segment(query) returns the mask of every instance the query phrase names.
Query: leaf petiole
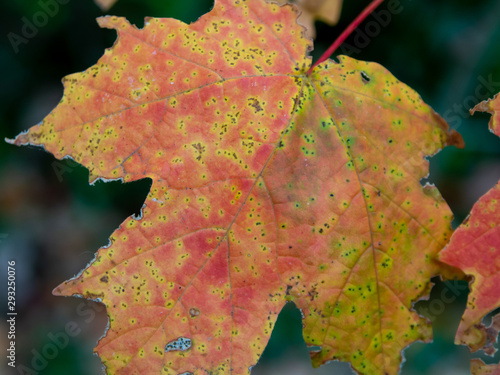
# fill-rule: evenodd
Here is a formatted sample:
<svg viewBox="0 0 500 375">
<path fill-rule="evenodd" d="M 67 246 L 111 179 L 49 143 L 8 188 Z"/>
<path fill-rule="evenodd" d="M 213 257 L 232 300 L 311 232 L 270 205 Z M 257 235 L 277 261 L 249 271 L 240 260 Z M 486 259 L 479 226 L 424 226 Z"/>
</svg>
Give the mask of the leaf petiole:
<svg viewBox="0 0 500 375">
<path fill-rule="evenodd" d="M 309 75 L 315 67 L 323 62 L 328 59 L 345 40 L 364 20 L 367 16 L 373 12 L 384 0 L 373 0 L 356 18 L 342 33 L 334 42 L 323 54 L 311 67 L 306 74 Z"/>
</svg>

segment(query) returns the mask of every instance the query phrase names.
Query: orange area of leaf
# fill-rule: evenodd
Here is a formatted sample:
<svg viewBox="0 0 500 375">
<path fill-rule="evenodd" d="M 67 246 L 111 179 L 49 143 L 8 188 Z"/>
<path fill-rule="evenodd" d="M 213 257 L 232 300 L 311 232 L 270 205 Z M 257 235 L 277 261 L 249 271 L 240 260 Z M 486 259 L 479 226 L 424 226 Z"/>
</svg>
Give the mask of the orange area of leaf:
<svg viewBox="0 0 500 375">
<path fill-rule="evenodd" d="M 455 339 L 457 343 L 468 345 L 473 352 L 482 349 L 488 354 L 493 355 L 496 351 L 493 345 L 497 342 L 498 333 L 500 329 L 500 313 L 495 316 L 491 325 L 487 328 L 481 323 L 484 316 L 500 306 L 500 182 L 476 202 L 471 211 L 470 215 L 454 234 L 449 244 L 441 253 L 439 257 L 443 262 L 460 269 L 472 278 L 470 285 L 471 293 L 468 298 L 467 307 L 460 324 Z M 498 94 L 493 100 L 485 101 L 477 105 L 471 112 L 480 111 L 491 113 L 490 130 L 495 134 L 500 136 L 500 97 Z"/>
<path fill-rule="evenodd" d="M 308 345 L 321 347 L 311 355 L 315 367 L 334 359 L 349 361 L 359 374 L 396 374 L 400 368 L 402 349 L 417 340 L 430 341 L 431 326 L 412 309 L 413 302 L 429 294 L 429 280 L 443 269 L 434 258 L 451 237 L 451 212 L 434 186 L 421 187 L 420 180 L 428 174 L 427 158 L 448 144 L 460 145 L 461 139 L 416 93 L 379 65 L 342 57 L 339 62 L 326 61 L 307 75 L 311 62 L 307 54 L 311 46 L 297 22 L 296 8 L 250 0 L 217 0 L 213 10 L 189 26 L 173 19 L 147 19 L 144 29 L 138 29 L 119 17 L 100 18 L 99 25 L 118 30 L 118 40 L 91 69 L 64 78 L 65 94 L 59 105 L 39 124 L 11 142 L 42 146 L 58 158 L 71 157 L 90 170 L 90 181 L 118 179 L 128 182 L 150 177 L 153 183 L 140 217 L 130 217 L 111 235 L 109 245 L 99 250 L 94 261 L 81 274 L 56 288 L 54 294 L 98 299 L 106 305 L 110 320 L 109 329 L 96 348 L 109 374 L 248 374 L 265 348 L 279 312 L 286 301 L 294 301 L 304 314 L 304 339 Z"/>
</svg>

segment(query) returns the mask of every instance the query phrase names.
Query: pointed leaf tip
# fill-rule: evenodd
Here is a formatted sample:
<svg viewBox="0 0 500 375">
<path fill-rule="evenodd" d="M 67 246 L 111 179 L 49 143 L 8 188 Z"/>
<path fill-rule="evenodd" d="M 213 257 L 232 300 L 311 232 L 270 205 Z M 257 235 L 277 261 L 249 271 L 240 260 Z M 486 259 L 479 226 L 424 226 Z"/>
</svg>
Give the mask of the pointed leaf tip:
<svg viewBox="0 0 500 375">
<path fill-rule="evenodd" d="M 95 0 L 95 2 L 99 7 L 102 11 L 106 11 L 110 9 L 116 2 L 118 0 Z"/>
<path fill-rule="evenodd" d="M 500 92 L 491 99 L 485 100 L 478 104 L 472 109 L 470 110 L 471 116 L 477 111 L 490 113 L 492 115 L 489 123 L 489 127 L 490 131 L 500 137 Z"/>
</svg>

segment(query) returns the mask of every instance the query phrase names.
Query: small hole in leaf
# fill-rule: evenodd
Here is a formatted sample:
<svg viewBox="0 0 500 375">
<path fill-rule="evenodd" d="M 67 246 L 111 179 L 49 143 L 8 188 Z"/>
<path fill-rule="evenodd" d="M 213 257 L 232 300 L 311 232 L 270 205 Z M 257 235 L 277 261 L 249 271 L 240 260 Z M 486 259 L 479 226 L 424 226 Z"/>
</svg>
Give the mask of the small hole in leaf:
<svg viewBox="0 0 500 375">
<path fill-rule="evenodd" d="M 361 78 L 363 82 L 364 83 L 366 84 L 370 82 L 371 80 L 371 79 L 368 75 L 368 74 L 363 71 L 361 71 Z"/>
</svg>

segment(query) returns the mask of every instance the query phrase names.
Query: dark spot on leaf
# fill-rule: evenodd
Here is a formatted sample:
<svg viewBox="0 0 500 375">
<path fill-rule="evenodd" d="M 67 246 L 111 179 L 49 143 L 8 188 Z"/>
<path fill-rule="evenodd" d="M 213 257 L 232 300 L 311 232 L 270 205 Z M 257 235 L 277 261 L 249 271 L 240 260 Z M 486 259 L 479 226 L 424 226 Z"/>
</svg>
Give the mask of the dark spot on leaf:
<svg viewBox="0 0 500 375">
<path fill-rule="evenodd" d="M 363 82 L 364 83 L 366 84 L 370 82 L 371 80 L 371 79 L 368 75 L 368 74 L 363 71 L 361 71 L 361 78 Z"/>
</svg>

